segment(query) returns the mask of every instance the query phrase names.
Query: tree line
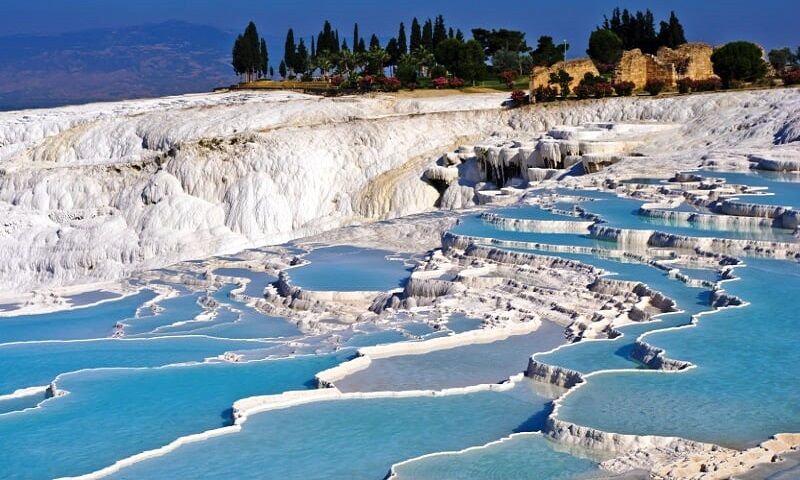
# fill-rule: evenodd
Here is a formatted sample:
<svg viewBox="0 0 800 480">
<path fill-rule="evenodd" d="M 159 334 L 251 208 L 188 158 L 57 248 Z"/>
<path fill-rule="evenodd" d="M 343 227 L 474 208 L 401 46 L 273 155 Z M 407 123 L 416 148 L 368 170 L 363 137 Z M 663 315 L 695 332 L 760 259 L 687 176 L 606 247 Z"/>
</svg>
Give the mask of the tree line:
<svg viewBox="0 0 800 480">
<path fill-rule="evenodd" d="M 310 80 L 315 73 L 337 83 L 349 82 L 355 85 L 364 76 L 383 78 L 388 75 L 413 88 L 419 81 L 430 82 L 434 79 L 455 78 L 456 84 L 484 79 L 491 74 L 498 76 L 511 87 L 515 78 L 528 72 L 535 66 L 550 66 L 564 59 L 569 47 L 566 43 L 556 44 L 551 36 L 543 35 L 538 38 L 535 47 L 528 45 L 524 31 L 477 28 L 471 30 L 471 38 L 467 39 L 460 29 L 447 26 L 442 15 L 422 21 L 414 17 L 407 32 L 406 23 L 400 22 L 396 33 L 383 46 L 377 35 L 363 36 L 357 23 L 353 25 L 352 34 L 341 34 L 327 19 L 318 33 L 307 38 L 296 37 L 292 28 L 287 31 L 279 73 L 282 78 Z M 637 48 L 652 55 L 662 47 L 676 48 L 686 42 L 684 28 L 674 11 L 656 27 L 655 17 L 650 10 L 632 12 L 626 9 L 615 8 L 591 34 L 587 53 L 602 73 L 610 73 L 624 51 Z M 250 22 L 234 42 L 232 60 L 233 70 L 246 81 L 268 76 L 274 77 L 265 40 L 260 37 L 254 23 Z M 715 56 L 723 81 L 763 77 L 767 63 L 753 59 L 759 47 L 751 45 L 732 45 Z M 770 51 L 769 61 L 778 73 L 789 71 L 795 76 L 800 65 L 800 47 L 796 53 L 787 48 Z M 744 64 L 745 60 L 736 57 L 745 54 L 754 67 L 752 72 L 743 73 L 733 68 L 722 67 L 723 63 Z"/>
</svg>

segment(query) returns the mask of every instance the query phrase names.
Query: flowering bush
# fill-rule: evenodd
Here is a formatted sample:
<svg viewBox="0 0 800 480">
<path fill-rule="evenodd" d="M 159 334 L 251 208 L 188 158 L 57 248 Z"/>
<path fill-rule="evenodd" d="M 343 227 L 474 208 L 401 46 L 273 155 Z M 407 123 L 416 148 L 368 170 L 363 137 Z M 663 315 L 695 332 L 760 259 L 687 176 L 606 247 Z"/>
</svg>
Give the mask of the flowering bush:
<svg viewBox="0 0 800 480">
<path fill-rule="evenodd" d="M 371 75 L 364 75 L 358 79 L 358 86 L 362 89 L 367 90 L 371 90 L 376 81 L 375 77 Z"/>
<path fill-rule="evenodd" d="M 463 88 L 465 84 L 464 80 L 458 77 L 454 77 L 450 79 L 448 83 L 451 88 Z"/>
<path fill-rule="evenodd" d="M 628 81 L 622 81 L 616 83 L 612 85 L 612 87 L 616 94 L 620 96 L 631 96 L 635 87 L 635 83 Z"/>
<path fill-rule="evenodd" d="M 594 96 L 597 98 L 601 98 L 613 95 L 613 88 L 611 84 L 607 82 L 599 82 L 594 85 Z"/>
<path fill-rule="evenodd" d="M 585 83 L 581 83 L 575 88 L 575 93 L 578 99 L 586 99 L 594 94 L 594 86 Z"/>
<path fill-rule="evenodd" d="M 652 79 L 647 81 L 645 85 L 644 90 L 648 92 L 651 96 L 656 96 L 661 93 L 664 89 L 666 85 L 664 81 L 655 79 Z"/>
<path fill-rule="evenodd" d="M 448 79 L 444 77 L 435 77 L 432 82 L 435 88 L 439 89 L 444 88 L 448 86 Z"/>
<path fill-rule="evenodd" d="M 550 102 L 556 99 L 558 94 L 558 90 L 554 87 L 546 86 L 538 86 L 533 92 L 532 90 L 532 95 L 536 102 Z"/>
<path fill-rule="evenodd" d="M 528 96 L 524 91 L 520 90 L 514 90 L 511 94 L 511 100 L 517 104 L 521 104 L 528 103 Z"/>
<path fill-rule="evenodd" d="M 800 84 L 800 69 L 794 68 L 796 69 L 784 71 L 780 76 L 783 81 L 784 85 L 788 86 Z"/>
<path fill-rule="evenodd" d="M 399 79 L 395 77 L 383 77 L 381 80 L 384 90 L 391 92 L 395 92 L 399 90 L 401 83 Z"/>
<path fill-rule="evenodd" d="M 338 87 L 339 86 L 343 83 L 344 79 L 341 75 L 335 75 L 329 79 L 331 85 L 334 86 Z"/>
<path fill-rule="evenodd" d="M 500 80 L 507 84 L 508 88 L 512 88 L 515 80 L 517 79 L 517 72 L 513 70 L 505 70 L 498 75 Z"/>
</svg>

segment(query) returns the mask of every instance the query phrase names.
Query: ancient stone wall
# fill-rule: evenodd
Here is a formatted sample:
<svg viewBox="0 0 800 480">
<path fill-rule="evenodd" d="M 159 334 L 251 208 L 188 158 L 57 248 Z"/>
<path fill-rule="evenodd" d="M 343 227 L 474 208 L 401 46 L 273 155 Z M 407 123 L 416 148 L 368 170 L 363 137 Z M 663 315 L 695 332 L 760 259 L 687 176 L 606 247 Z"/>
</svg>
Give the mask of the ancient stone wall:
<svg viewBox="0 0 800 480">
<path fill-rule="evenodd" d="M 570 83 L 570 88 L 573 92 L 586 73 L 591 73 L 599 76 L 599 72 L 592 61 L 586 57 L 582 59 L 578 59 L 559 62 L 550 67 L 534 67 L 531 73 L 530 87 L 531 92 L 540 86 L 550 86 L 549 82 L 551 73 L 556 73 L 563 68 L 573 79 Z M 560 90 L 559 85 L 552 85 L 556 90 Z"/>
<path fill-rule="evenodd" d="M 657 58 L 652 55 L 642 53 L 640 49 L 632 49 L 624 52 L 622 57 L 615 70 L 614 79 L 615 82 L 632 81 L 637 89 L 642 89 L 649 80 L 661 80 L 670 86 L 674 86 L 677 79 L 674 65 L 670 63 L 665 64 L 660 62 Z"/>
<path fill-rule="evenodd" d="M 667 47 L 661 47 L 658 51 L 656 56 L 657 60 L 664 64 L 672 63 L 675 67 L 677 78 L 690 78 L 696 80 L 704 80 L 714 77 L 713 65 L 711 61 L 711 56 L 713 52 L 713 48 L 709 45 L 702 43 L 688 43 L 679 46 L 675 49 L 671 49 Z"/>
<path fill-rule="evenodd" d="M 643 53 L 638 49 L 625 51 L 619 63 L 616 68 L 614 78 L 615 82 L 628 81 L 633 82 L 637 89 L 642 89 L 649 80 L 660 80 L 665 82 L 667 86 L 674 87 L 678 79 L 687 78 L 698 80 L 704 80 L 714 76 L 713 67 L 711 60 L 712 46 L 700 43 L 688 43 L 675 48 L 661 47 L 655 56 Z"/>
</svg>

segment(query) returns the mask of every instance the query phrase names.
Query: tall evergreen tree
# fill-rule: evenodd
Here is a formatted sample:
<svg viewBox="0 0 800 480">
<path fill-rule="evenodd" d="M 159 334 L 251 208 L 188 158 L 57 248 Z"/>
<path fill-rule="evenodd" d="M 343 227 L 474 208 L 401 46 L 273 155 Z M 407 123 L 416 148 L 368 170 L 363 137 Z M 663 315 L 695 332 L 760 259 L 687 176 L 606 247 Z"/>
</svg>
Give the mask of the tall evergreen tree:
<svg viewBox="0 0 800 480">
<path fill-rule="evenodd" d="M 381 47 L 380 42 L 378 38 L 375 34 L 372 34 L 370 40 L 369 50 L 380 49 Z"/>
<path fill-rule="evenodd" d="M 459 29 L 456 30 L 455 38 L 463 42 L 465 38 L 463 32 Z"/>
<path fill-rule="evenodd" d="M 363 38 L 359 35 L 359 31 L 358 24 L 356 23 L 354 24 L 353 39 L 353 48 L 354 52 L 362 52 L 366 49 L 361 47 L 364 43 Z"/>
<path fill-rule="evenodd" d="M 311 39 L 311 57 L 314 58 L 317 56 L 316 52 L 314 36 L 312 34 Z"/>
<path fill-rule="evenodd" d="M 453 29 L 451 26 L 448 31 L 448 38 L 450 39 L 455 38 L 455 34 Z"/>
<path fill-rule="evenodd" d="M 264 38 L 261 38 L 260 42 L 261 64 L 261 74 L 265 76 L 267 75 L 269 67 L 269 56 L 266 42 Z"/>
<path fill-rule="evenodd" d="M 287 70 L 286 61 L 282 60 L 279 66 L 279 73 L 283 79 L 287 78 Z"/>
<path fill-rule="evenodd" d="M 348 51 L 348 53 L 350 49 L 345 38 L 342 42 L 340 51 Z"/>
<path fill-rule="evenodd" d="M 309 58 L 308 51 L 302 38 L 298 41 L 297 49 L 294 60 L 293 69 L 296 73 L 301 74 L 305 74 L 308 69 L 309 65 Z"/>
<path fill-rule="evenodd" d="M 399 55 L 401 56 L 408 53 L 408 47 L 405 29 L 404 23 L 401 21 L 399 28 L 397 40 L 397 44 Z"/>
<path fill-rule="evenodd" d="M 389 60 L 388 65 L 393 67 L 397 65 L 399 61 L 401 54 L 399 50 L 398 43 L 397 39 L 393 37 L 387 42 L 386 51 L 389 56 Z"/>
<path fill-rule="evenodd" d="M 670 48 L 675 48 L 680 45 L 687 43 L 683 27 L 674 12 L 672 10 L 668 22 L 660 21 L 660 28 L 658 36 L 658 46 L 666 46 Z"/>
<path fill-rule="evenodd" d="M 442 15 L 438 15 L 435 20 L 433 28 L 432 36 L 433 46 L 434 49 L 444 40 L 448 38 L 444 20 Z"/>
<path fill-rule="evenodd" d="M 412 21 L 410 37 L 409 45 L 410 53 L 415 53 L 422 45 L 422 37 L 421 28 L 419 23 L 416 17 Z"/>
<path fill-rule="evenodd" d="M 429 51 L 433 51 L 433 27 L 432 22 L 429 18 L 425 23 L 422 29 L 422 46 L 426 48 Z"/>
<path fill-rule="evenodd" d="M 244 54 L 243 37 L 241 34 L 236 37 L 232 51 L 232 65 L 234 72 L 238 75 L 243 75 L 246 70 L 246 63 L 244 59 Z"/>
<path fill-rule="evenodd" d="M 270 66 L 269 69 L 269 76 L 272 80 L 274 77 L 274 70 L 272 66 Z"/>
<path fill-rule="evenodd" d="M 364 38 L 362 36 L 359 40 L 359 42 L 356 51 L 359 53 L 365 53 L 367 50 L 365 44 Z"/>
<path fill-rule="evenodd" d="M 294 70 L 296 51 L 297 51 L 292 28 L 289 28 L 286 38 L 285 42 L 284 51 L 284 59 L 285 67 Z M 286 75 L 282 73 L 282 76 L 286 77 Z"/>
</svg>

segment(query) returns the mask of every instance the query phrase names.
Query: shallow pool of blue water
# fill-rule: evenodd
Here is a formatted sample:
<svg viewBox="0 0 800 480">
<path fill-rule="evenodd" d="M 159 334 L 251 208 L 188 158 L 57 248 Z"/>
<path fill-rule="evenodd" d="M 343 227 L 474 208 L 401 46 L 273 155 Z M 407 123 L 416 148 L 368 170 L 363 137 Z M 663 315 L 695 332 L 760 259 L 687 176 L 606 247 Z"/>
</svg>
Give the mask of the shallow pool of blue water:
<svg viewBox="0 0 800 480">
<path fill-rule="evenodd" d="M 562 446 L 553 443 L 537 432 L 516 435 L 502 441 L 460 452 L 445 453 L 426 457 L 396 466 L 395 470 L 398 480 L 439 480 L 443 479 L 462 480 L 504 480 L 508 479 L 531 480 L 566 480 L 586 477 L 593 473 L 600 473 L 597 465 L 594 461 L 576 456 L 564 451 L 558 451 Z"/>
<path fill-rule="evenodd" d="M 392 464 L 406 459 L 433 452 L 459 449 L 482 444 L 518 431 L 527 431 L 541 426 L 550 404 L 550 400 L 537 395 L 529 382 L 524 381 L 510 392 L 486 392 L 448 396 L 329 401 L 309 404 L 254 415 L 244 425 L 241 433 L 221 437 L 183 447 L 169 456 L 150 460 L 121 471 L 111 478 L 173 478 L 182 477 L 215 479 L 225 477 L 248 479 L 264 478 L 266 472 L 273 478 L 306 480 L 340 478 L 383 478 Z"/>
<path fill-rule="evenodd" d="M 392 252 L 347 246 L 336 246 L 315 249 L 303 258 L 311 263 L 288 270 L 292 283 L 307 290 L 328 291 L 376 291 L 393 289 L 403 285 L 411 269 L 402 259 L 396 257 Z"/>
<path fill-rule="evenodd" d="M 649 372 L 608 373 L 592 377 L 587 385 L 568 396 L 560 413 L 563 419 L 613 432 L 675 435 L 737 447 L 751 446 L 778 432 L 800 430 L 800 407 L 792 399 L 800 396 L 800 383 L 788 380 L 795 377 L 800 364 L 800 351 L 795 347 L 800 340 L 796 324 L 798 319 L 792 303 L 776 299 L 792 298 L 800 284 L 800 267 L 795 263 L 747 258 L 747 267 L 736 269 L 742 280 L 724 283 L 726 290 L 753 303 L 747 307 L 726 309 L 711 315 L 703 315 L 697 327 L 652 333 L 643 337 L 647 342 L 665 350 L 669 357 L 692 362 L 698 367 L 676 374 Z"/>
<path fill-rule="evenodd" d="M 100 369 L 65 375 L 58 382 L 59 388 L 69 391 L 67 395 L 47 401 L 38 409 L 4 415 L 0 419 L 0 438 L 15 438 L 0 450 L 0 478 L 48 478 L 89 473 L 140 452 L 165 445 L 178 437 L 231 424 L 230 408 L 235 400 L 246 396 L 312 388 L 314 373 L 337 364 L 346 357 L 342 356 L 314 356 L 243 363 L 223 363 L 139 369 Z"/>
<path fill-rule="evenodd" d="M 125 297 L 121 299 L 104 302 L 97 305 L 43 314 L 6 317 L 0 317 L 0 343 L 39 340 L 63 340 L 101 338 L 110 337 L 114 332 L 115 323 L 134 316 L 141 304 L 156 297 L 154 292 L 150 290 L 144 290 L 136 294 Z"/>
<path fill-rule="evenodd" d="M 399 390 L 440 389 L 490 383 L 499 383 L 511 376 L 524 371 L 527 366 L 528 359 L 533 353 L 549 350 L 565 343 L 564 328 L 551 322 L 543 322 L 541 327 L 533 333 L 513 336 L 489 343 L 468 345 L 414 355 L 404 355 L 373 360 L 368 368 L 350 375 L 335 383 L 341 391 L 376 391 Z"/>
</svg>

